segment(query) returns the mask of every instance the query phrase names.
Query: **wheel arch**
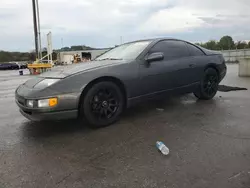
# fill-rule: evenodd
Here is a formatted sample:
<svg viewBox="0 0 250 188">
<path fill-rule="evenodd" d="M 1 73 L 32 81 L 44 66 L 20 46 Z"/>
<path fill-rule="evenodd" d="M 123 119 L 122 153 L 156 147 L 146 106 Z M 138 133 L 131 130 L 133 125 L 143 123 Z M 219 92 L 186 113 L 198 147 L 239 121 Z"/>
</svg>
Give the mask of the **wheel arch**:
<svg viewBox="0 0 250 188">
<path fill-rule="evenodd" d="M 217 73 L 220 78 L 220 75 L 219 70 L 216 65 L 217 64 L 211 64 L 213 63 L 206 65 L 204 69 L 204 73 L 208 68 L 211 68 L 215 70 L 216 70 Z"/>
<path fill-rule="evenodd" d="M 119 79 L 115 77 L 111 76 L 101 76 L 103 77 L 99 77 L 95 79 L 88 83 L 84 89 L 83 90 L 81 94 L 78 106 L 79 111 L 80 113 L 81 105 L 81 104 L 85 96 L 91 87 L 96 84 L 104 81 L 109 81 L 115 83 L 121 90 L 123 94 L 124 98 L 124 108 L 128 107 L 127 106 L 127 91 L 125 86 L 123 82 Z"/>
</svg>

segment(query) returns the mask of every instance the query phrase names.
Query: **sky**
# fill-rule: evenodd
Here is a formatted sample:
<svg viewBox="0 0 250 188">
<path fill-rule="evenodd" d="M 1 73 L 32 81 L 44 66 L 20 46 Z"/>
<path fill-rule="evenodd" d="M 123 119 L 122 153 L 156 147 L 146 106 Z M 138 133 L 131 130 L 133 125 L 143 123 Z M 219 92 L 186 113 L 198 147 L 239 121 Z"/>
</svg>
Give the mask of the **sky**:
<svg viewBox="0 0 250 188">
<path fill-rule="evenodd" d="M 146 0 L 39 0 L 41 28 L 42 46 L 46 48 L 46 34 L 51 31 L 53 48 L 57 49 L 63 46 L 82 45 L 86 45 L 99 48 L 109 47 L 122 43 L 139 39 L 161 37 L 170 37 L 182 39 L 194 42 L 205 42 L 212 39 L 219 40 L 222 36 L 227 35 L 232 36 L 234 40 L 250 40 L 250 0 Z M 0 50 L 17 51 L 30 51 L 34 49 L 34 38 L 32 8 L 32 0 L 0 0 Z"/>
</svg>

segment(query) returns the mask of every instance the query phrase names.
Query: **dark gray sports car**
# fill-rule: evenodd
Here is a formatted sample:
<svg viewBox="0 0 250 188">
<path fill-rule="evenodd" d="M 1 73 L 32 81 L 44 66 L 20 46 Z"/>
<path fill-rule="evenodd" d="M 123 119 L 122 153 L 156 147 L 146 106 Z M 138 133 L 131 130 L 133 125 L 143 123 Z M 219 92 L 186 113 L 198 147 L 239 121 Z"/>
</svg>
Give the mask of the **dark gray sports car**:
<svg viewBox="0 0 250 188">
<path fill-rule="evenodd" d="M 207 100 L 213 98 L 217 91 L 219 82 L 224 78 L 227 70 L 223 56 L 219 53 L 214 51 L 210 51 L 185 41 L 174 39 L 154 39 L 150 40 L 144 40 L 127 43 L 112 49 L 89 63 L 82 63 L 54 69 L 28 81 L 16 89 L 16 102 L 19 107 L 22 114 L 30 120 L 45 120 L 71 118 L 84 118 L 88 123 L 94 127 L 106 126 L 116 121 L 124 109 L 140 101 L 150 98 L 193 92 L 197 98 Z"/>
</svg>

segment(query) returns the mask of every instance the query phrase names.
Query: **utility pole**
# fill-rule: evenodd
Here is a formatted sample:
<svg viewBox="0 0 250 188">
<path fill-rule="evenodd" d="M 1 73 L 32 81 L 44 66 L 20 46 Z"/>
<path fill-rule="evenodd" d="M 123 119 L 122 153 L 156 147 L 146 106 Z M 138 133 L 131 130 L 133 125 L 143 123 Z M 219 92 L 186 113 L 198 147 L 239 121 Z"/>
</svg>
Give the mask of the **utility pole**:
<svg viewBox="0 0 250 188">
<path fill-rule="evenodd" d="M 36 5 L 36 0 L 32 0 L 33 13 L 33 17 L 34 31 L 35 42 L 35 46 L 36 58 L 38 58 L 38 47 L 39 49 L 38 44 L 38 35 L 37 20 Z"/>
<path fill-rule="evenodd" d="M 61 48 L 63 48 L 64 47 L 63 38 L 61 38 Z"/>
<path fill-rule="evenodd" d="M 41 44 L 42 46 L 41 42 L 41 38 L 40 25 L 40 20 L 39 5 L 38 0 L 36 0 L 36 4 L 37 16 L 37 22 L 38 36 L 38 59 L 41 59 L 42 57 L 42 48 Z"/>
</svg>

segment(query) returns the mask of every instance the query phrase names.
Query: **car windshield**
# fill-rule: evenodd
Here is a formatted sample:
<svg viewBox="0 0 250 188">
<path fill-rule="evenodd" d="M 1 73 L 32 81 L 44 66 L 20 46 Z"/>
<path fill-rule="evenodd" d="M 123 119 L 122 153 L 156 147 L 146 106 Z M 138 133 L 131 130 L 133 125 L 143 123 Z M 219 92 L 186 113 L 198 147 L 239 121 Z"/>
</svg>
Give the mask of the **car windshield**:
<svg viewBox="0 0 250 188">
<path fill-rule="evenodd" d="M 100 61 L 103 60 L 132 60 L 136 58 L 151 42 L 152 41 L 142 41 L 138 42 L 128 43 L 117 47 L 109 51 L 102 55 L 95 59 Z"/>
</svg>

